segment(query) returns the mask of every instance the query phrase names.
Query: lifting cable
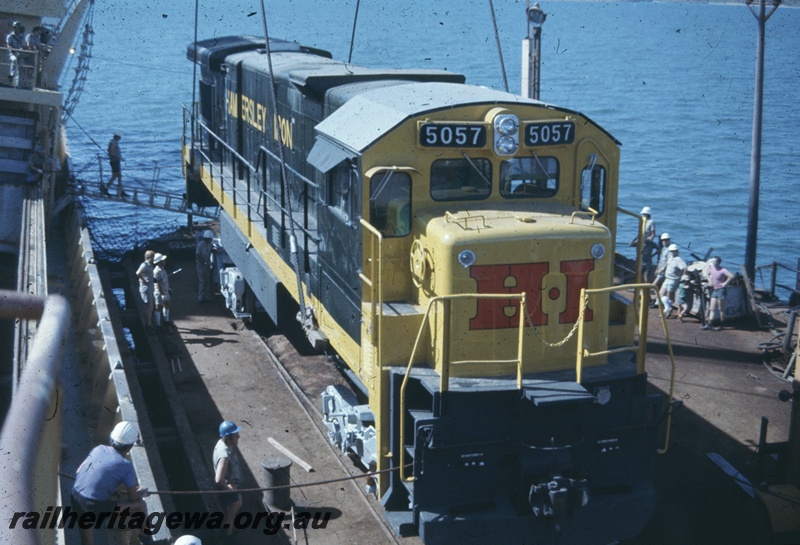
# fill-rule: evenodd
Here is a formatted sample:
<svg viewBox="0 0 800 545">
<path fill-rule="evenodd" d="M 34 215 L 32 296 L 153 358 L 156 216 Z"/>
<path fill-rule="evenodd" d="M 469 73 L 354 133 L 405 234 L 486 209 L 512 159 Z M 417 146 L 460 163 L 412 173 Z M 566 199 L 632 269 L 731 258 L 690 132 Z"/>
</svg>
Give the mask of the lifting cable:
<svg viewBox="0 0 800 545">
<path fill-rule="evenodd" d="M 281 187 L 287 188 L 289 196 L 286 200 L 289 216 L 290 242 L 290 248 L 294 266 L 297 284 L 299 311 L 302 317 L 301 325 L 305 326 L 311 320 L 305 302 L 298 256 L 297 239 L 295 233 L 295 222 L 292 205 L 292 196 L 291 185 L 286 170 L 285 156 L 281 123 L 276 123 L 278 134 L 273 134 L 273 138 L 277 140 L 281 170 Z M 276 82 L 274 76 L 264 0 L 260 0 L 266 52 L 270 79 L 270 90 L 271 98 L 274 109 L 273 115 L 277 116 L 278 103 L 277 99 Z"/>
<path fill-rule="evenodd" d="M 489 0 L 489 4 L 494 31 L 495 39 L 497 47 L 502 74 L 505 92 L 509 92 L 509 88 L 503 57 L 502 50 L 500 42 L 498 29 L 495 15 L 495 11 L 493 1 Z"/>
<path fill-rule="evenodd" d="M 197 76 L 197 63 L 198 47 L 197 38 L 198 34 L 199 0 L 195 0 L 194 27 L 194 41 L 193 45 L 194 53 L 193 66 L 191 116 L 190 136 L 191 140 L 190 145 L 190 165 L 194 166 L 196 121 L 195 117 L 197 107 L 196 102 L 196 94 L 198 85 Z"/>
<path fill-rule="evenodd" d="M 359 9 L 360 4 L 360 0 L 357 0 L 354 18 L 353 23 L 349 53 L 348 58 L 348 64 L 351 63 L 352 56 L 354 44 L 354 40 L 356 31 L 356 27 Z"/>
</svg>

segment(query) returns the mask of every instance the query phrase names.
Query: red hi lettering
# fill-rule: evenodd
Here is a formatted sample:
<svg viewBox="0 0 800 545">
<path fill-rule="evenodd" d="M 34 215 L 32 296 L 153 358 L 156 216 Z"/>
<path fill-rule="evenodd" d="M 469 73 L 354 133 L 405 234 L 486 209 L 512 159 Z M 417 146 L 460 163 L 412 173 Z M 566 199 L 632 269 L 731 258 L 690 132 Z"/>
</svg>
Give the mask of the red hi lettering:
<svg viewBox="0 0 800 545">
<path fill-rule="evenodd" d="M 585 260 L 565 261 L 561 261 L 561 272 L 566 275 L 566 289 L 567 293 L 566 308 L 559 316 L 559 323 L 575 323 L 579 316 L 581 303 L 580 296 L 581 289 L 588 288 L 588 275 L 594 268 L 594 260 L 590 259 Z M 591 321 L 593 316 L 591 309 L 587 308 L 584 317 L 586 321 Z"/>
<path fill-rule="evenodd" d="M 543 313 L 541 302 L 542 298 L 541 289 L 543 278 L 549 271 L 549 262 L 503 265 L 473 265 L 470 269 L 470 276 L 475 279 L 478 285 L 477 293 L 516 293 L 525 292 L 530 321 L 529 325 L 547 325 L 547 316 Z M 470 330 L 511 328 L 519 326 L 519 301 L 510 299 L 478 299 L 477 313 L 470 321 Z M 512 312 L 505 312 L 510 308 L 514 308 Z"/>
</svg>

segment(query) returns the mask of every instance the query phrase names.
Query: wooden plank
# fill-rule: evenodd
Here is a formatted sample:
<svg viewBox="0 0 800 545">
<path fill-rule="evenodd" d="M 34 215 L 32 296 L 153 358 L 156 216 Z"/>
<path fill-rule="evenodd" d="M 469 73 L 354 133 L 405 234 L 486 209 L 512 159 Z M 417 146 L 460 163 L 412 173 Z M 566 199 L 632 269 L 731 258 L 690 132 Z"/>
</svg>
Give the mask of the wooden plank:
<svg viewBox="0 0 800 545">
<path fill-rule="evenodd" d="M 308 472 L 313 472 L 314 470 L 312 466 L 300 458 L 282 445 L 277 441 L 271 437 L 266 440 L 271 444 L 277 449 L 303 468 Z"/>
</svg>

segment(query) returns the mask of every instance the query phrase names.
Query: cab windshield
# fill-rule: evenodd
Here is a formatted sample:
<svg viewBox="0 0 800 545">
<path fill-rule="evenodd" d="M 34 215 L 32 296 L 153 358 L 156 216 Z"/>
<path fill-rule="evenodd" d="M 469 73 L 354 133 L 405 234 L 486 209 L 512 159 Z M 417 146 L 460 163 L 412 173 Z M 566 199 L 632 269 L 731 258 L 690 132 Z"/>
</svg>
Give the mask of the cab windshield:
<svg viewBox="0 0 800 545">
<path fill-rule="evenodd" d="M 501 163 L 500 172 L 500 194 L 506 198 L 538 198 L 555 196 L 558 190 L 559 172 L 559 163 L 555 157 L 543 156 L 535 156 L 531 157 L 521 157 L 505 160 Z"/>
<path fill-rule="evenodd" d="M 492 164 L 487 158 L 470 158 L 465 155 L 463 158 L 441 159 L 434 161 L 431 166 L 430 185 L 431 197 L 437 201 L 474 200 L 486 199 L 491 194 Z"/>
</svg>

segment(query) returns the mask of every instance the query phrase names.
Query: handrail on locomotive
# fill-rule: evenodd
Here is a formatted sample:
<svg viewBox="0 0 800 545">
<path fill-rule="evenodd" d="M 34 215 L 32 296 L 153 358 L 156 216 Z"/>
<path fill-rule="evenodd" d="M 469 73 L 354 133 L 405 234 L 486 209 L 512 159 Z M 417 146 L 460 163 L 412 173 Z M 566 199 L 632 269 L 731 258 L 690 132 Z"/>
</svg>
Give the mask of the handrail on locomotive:
<svg viewBox="0 0 800 545">
<path fill-rule="evenodd" d="M 634 291 L 633 297 L 634 301 L 638 300 L 639 328 L 639 338 L 636 344 L 619 347 L 603 351 L 591 352 L 585 347 L 584 338 L 584 312 L 580 313 L 577 325 L 577 335 L 576 382 L 581 384 L 584 359 L 596 356 L 609 355 L 631 351 L 636 353 L 636 374 L 643 374 L 645 370 L 645 364 L 648 324 L 649 292 L 659 290 L 654 284 L 644 283 L 619 285 L 593 289 L 581 289 L 581 308 L 586 308 L 590 295 L 593 295 L 632 290 Z M 659 314 L 665 337 L 666 345 L 671 365 L 671 370 L 668 406 L 673 402 L 676 367 L 664 310 L 661 298 L 656 296 Z M 664 445 L 657 453 L 661 454 L 666 453 L 668 449 L 671 424 L 671 411 L 668 411 Z"/>
<path fill-rule="evenodd" d="M 526 294 L 524 292 L 517 294 L 457 294 L 435 297 L 430 300 L 411 351 L 407 368 L 400 389 L 399 410 L 401 414 L 405 414 L 406 404 L 406 390 L 416 354 L 424 334 L 431 311 L 434 306 L 441 303 L 443 305 L 442 324 L 444 331 L 449 331 L 450 305 L 452 300 L 475 299 L 494 299 L 515 300 L 519 301 L 521 315 L 527 316 Z M 519 320 L 517 358 L 510 360 L 501 360 L 473 362 L 468 360 L 455 362 L 449 361 L 449 335 L 443 336 L 441 350 L 442 362 L 439 391 L 444 394 L 449 390 L 450 365 L 474 363 L 490 364 L 512 363 L 516 364 L 517 388 L 521 390 L 523 377 L 522 364 L 525 320 Z M 405 449 L 400 448 L 399 452 L 400 462 L 400 479 L 409 483 L 415 479 L 406 475 Z M 399 428 L 400 438 L 399 445 L 405 445 L 406 433 L 405 418 L 401 418 Z"/>
<path fill-rule="evenodd" d="M 202 159 L 204 165 L 208 165 L 214 179 L 219 181 L 222 197 L 226 196 L 224 181 L 225 181 L 224 158 L 216 161 L 206 153 L 203 138 L 204 133 L 226 152 L 230 154 L 232 159 L 236 160 L 235 166 L 241 171 L 246 173 L 245 180 L 248 196 L 252 190 L 251 177 L 258 173 L 262 157 L 266 156 L 275 160 L 280 161 L 278 156 L 263 146 L 259 146 L 259 154 L 255 166 L 253 165 L 196 116 L 191 114 L 188 107 L 183 105 L 183 128 L 182 145 L 186 145 L 187 126 L 192 139 L 192 144 L 199 143 L 193 147 L 194 153 L 190 157 L 190 161 L 194 161 L 196 155 Z M 257 189 L 258 199 L 256 208 L 250 205 L 250 198 L 247 199 L 248 220 L 252 222 L 254 210 L 257 219 L 263 221 L 266 213 L 266 204 L 269 200 L 279 209 L 286 212 L 280 202 L 263 189 Z M 286 170 L 297 178 L 305 185 L 317 189 L 318 185 L 287 164 Z M 301 224 L 294 222 L 296 228 L 302 231 L 304 235 L 315 242 L 319 242 L 314 234 Z M 234 204 L 236 204 L 236 185 L 237 176 L 234 175 L 230 184 L 233 191 Z M 213 176 L 214 166 L 217 162 L 224 166 L 219 168 L 219 178 Z M 192 109 L 196 111 L 200 103 L 194 103 Z M 284 183 L 282 190 L 286 191 Z"/>
</svg>

